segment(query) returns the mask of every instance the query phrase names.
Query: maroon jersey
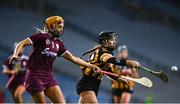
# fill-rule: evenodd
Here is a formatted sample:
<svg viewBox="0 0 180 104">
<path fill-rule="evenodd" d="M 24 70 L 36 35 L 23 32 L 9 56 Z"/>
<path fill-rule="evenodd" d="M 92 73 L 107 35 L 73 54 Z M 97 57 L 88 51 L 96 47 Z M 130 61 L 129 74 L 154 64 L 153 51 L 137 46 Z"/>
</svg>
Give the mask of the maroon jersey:
<svg viewBox="0 0 180 104">
<path fill-rule="evenodd" d="M 63 43 L 60 39 L 56 38 L 51 39 L 47 33 L 38 33 L 34 35 L 33 35 L 28 38 L 33 46 L 32 52 L 30 56 L 29 61 L 28 67 L 31 72 L 35 72 L 37 74 L 41 73 L 42 74 L 52 72 L 52 66 L 54 61 L 56 57 L 56 56 L 60 56 L 64 54 L 67 51 Z"/>
<path fill-rule="evenodd" d="M 4 69 L 13 70 L 18 70 L 20 71 L 16 74 L 10 75 L 7 76 L 9 77 L 8 81 L 6 85 L 6 87 L 10 89 L 14 89 L 19 85 L 24 85 L 24 84 L 26 80 L 27 67 L 28 61 L 28 56 L 22 55 L 20 59 L 18 60 L 13 60 L 9 65 L 9 59 L 4 62 L 3 67 Z"/>
</svg>

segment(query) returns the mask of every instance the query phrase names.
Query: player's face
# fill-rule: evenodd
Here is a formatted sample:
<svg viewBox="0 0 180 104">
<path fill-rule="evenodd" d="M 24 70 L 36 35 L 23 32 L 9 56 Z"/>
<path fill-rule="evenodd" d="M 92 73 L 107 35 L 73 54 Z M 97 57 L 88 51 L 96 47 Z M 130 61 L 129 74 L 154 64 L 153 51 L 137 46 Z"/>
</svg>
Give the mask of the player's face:
<svg viewBox="0 0 180 104">
<path fill-rule="evenodd" d="M 117 41 L 116 43 L 116 38 L 114 37 L 110 39 L 108 39 L 108 43 L 107 44 L 109 48 L 114 49 L 115 49 L 116 45 Z"/>
<path fill-rule="evenodd" d="M 128 51 L 126 50 L 122 50 L 121 53 L 120 51 L 118 56 L 122 59 L 127 59 L 128 55 Z"/>
<path fill-rule="evenodd" d="M 59 37 L 63 32 L 64 25 L 64 21 L 60 21 L 59 23 L 54 23 L 52 26 L 51 31 L 52 31 L 54 36 L 57 37 Z"/>
</svg>

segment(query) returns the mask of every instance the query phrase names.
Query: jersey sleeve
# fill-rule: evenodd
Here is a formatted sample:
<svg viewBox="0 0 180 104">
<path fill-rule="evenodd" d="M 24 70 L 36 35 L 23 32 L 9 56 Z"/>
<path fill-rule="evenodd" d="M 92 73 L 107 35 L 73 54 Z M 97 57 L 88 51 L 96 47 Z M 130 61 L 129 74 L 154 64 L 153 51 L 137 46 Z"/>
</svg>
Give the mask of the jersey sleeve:
<svg viewBox="0 0 180 104">
<path fill-rule="evenodd" d="M 35 46 L 37 43 L 41 42 L 45 39 L 46 39 L 44 34 L 40 33 L 36 33 L 38 34 L 35 34 L 29 37 L 28 38 L 33 46 Z"/>
<path fill-rule="evenodd" d="M 107 62 L 113 58 L 114 60 L 114 58 L 111 54 L 107 53 L 105 53 L 100 57 L 100 61 L 105 63 L 111 67 L 106 70 L 106 71 L 118 74 L 116 73 L 116 69 L 113 68 L 115 68 L 114 65 L 116 65 L 118 62 L 118 65 L 121 64 L 123 65 L 125 63 L 122 61 L 115 62 L 111 63 L 113 62 Z M 117 80 L 118 80 L 118 77 L 113 76 L 111 75 L 107 75 L 110 79 Z"/>
<path fill-rule="evenodd" d="M 61 40 L 59 43 L 59 50 L 57 54 L 58 57 L 59 55 L 59 57 L 64 55 L 67 51 L 67 50 L 63 42 Z"/>
<path fill-rule="evenodd" d="M 108 53 L 105 53 L 101 55 L 100 60 L 102 62 L 106 63 L 106 61 L 112 57 L 114 57 L 112 55 Z"/>
<path fill-rule="evenodd" d="M 108 60 L 113 57 L 112 55 L 108 53 L 105 53 L 101 55 L 100 60 L 101 62 L 106 63 L 106 65 L 110 66 L 109 67 L 106 71 L 114 73 L 115 70 L 113 70 L 114 64 L 108 63 L 107 64 L 107 60 Z M 112 75 L 107 75 L 108 77 L 114 80 L 117 80 L 117 77 L 111 76 Z"/>
</svg>

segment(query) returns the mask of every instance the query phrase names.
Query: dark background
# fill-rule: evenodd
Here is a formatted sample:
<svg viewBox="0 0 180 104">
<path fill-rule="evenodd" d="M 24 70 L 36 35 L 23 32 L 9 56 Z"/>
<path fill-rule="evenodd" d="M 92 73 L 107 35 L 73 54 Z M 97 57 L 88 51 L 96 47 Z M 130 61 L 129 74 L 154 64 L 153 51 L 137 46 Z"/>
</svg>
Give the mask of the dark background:
<svg viewBox="0 0 180 104">
<path fill-rule="evenodd" d="M 180 67 L 180 15 L 180 4 L 179 0 L 0 0 L 0 7 L 0 64 L 2 65 L 3 61 L 10 55 L 14 42 L 18 42 L 36 32 L 36 31 L 33 27 L 43 28 L 43 22 L 48 16 L 57 15 L 63 16 L 65 20 L 65 31 L 62 37 L 60 37 L 69 51 L 79 57 L 84 52 L 97 44 L 97 34 L 104 30 L 111 30 L 118 33 L 118 41 L 120 45 L 127 45 L 129 49 L 129 56 L 131 59 L 138 60 L 143 65 L 157 71 L 162 70 L 169 76 L 169 82 L 166 84 L 156 77 L 146 72 L 139 70 L 141 77 L 145 76 L 153 80 L 154 86 L 149 89 L 137 84 L 135 88 L 135 93 L 133 94 L 131 102 L 136 103 L 149 101 L 162 103 L 165 102 L 171 103 L 180 102 L 180 94 L 179 71 L 173 72 L 169 69 L 174 65 Z M 81 73 L 80 67 L 62 59 L 57 59 L 54 65 L 54 69 L 55 77 L 61 87 L 67 102 L 78 103 L 78 98 L 75 89 L 76 82 Z M 101 85 L 98 99 L 100 103 L 111 102 L 111 81 L 105 77 Z M 1 69 L 0 78 L 0 91 L 3 95 L 0 99 L 4 98 L 4 102 L 13 102 L 7 89 L 4 89 L 7 78 L 4 74 L 3 76 Z M 25 92 L 24 99 L 25 102 L 32 102 L 31 97 Z M 25 52 L 28 56 L 32 47 L 25 48 Z M 117 53 L 115 50 L 115 56 Z"/>
</svg>

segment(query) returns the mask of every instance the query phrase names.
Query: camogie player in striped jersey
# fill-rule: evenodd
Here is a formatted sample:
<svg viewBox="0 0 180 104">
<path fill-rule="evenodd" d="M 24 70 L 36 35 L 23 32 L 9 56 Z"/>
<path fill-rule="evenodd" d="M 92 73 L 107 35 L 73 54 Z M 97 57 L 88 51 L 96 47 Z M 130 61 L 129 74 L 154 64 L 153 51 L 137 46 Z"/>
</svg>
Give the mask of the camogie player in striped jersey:
<svg viewBox="0 0 180 104">
<path fill-rule="evenodd" d="M 133 81 L 127 81 L 127 83 L 123 83 L 125 82 L 121 80 L 118 81 L 114 80 L 112 80 L 112 88 L 113 102 L 116 103 L 124 103 L 126 104 L 130 102 L 131 96 L 134 90 L 133 89 L 133 88 L 135 84 Z M 138 78 L 138 73 L 136 69 L 132 67 L 126 66 L 120 66 L 114 65 L 112 69 L 113 71 L 114 72 L 120 75 L 127 76 L 131 77 Z M 124 45 L 118 47 L 118 57 L 121 59 L 127 59 L 128 57 L 128 50 L 126 46 Z"/>
<path fill-rule="evenodd" d="M 98 36 L 99 43 L 100 45 L 89 51 L 84 53 L 82 56 L 87 55 L 85 54 L 91 53 L 89 60 L 89 64 L 90 63 L 97 66 L 103 70 L 111 72 L 113 72 L 112 67 L 113 65 L 126 66 L 139 67 L 140 65 L 137 61 L 122 59 L 113 56 L 113 51 L 115 48 L 117 43 L 116 42 L 116 33 L 111 31 L 102 31 Z M 77 83 L 76 89 L 78 94 L 79 96 L 80 94 L 79 103 L 98 103 L 97 99 L 96 95 L 97 96 L 99 88 L 103 75 L 103 73 L 99 73 L 95 72 L 91 69 L 87 67 L 81 67 L 83 72 Z M 108 76 L 115 80 L 119 80 L 118 79 L 112 76 Z"/>
</svg>

